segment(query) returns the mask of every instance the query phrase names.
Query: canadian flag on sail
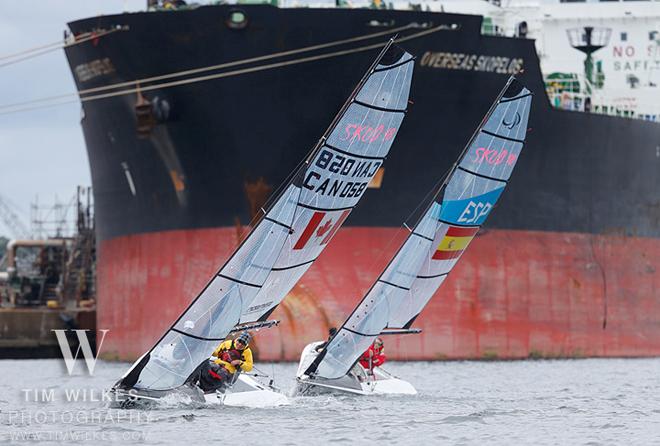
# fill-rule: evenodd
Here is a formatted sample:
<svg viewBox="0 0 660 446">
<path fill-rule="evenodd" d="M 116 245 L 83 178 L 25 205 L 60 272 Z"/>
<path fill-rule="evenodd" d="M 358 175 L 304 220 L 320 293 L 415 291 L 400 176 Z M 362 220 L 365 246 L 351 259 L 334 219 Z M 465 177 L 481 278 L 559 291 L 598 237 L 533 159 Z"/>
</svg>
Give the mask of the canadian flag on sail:
<svg viewBox="0 0 660 446">
<path fill-rule="evenodd" d="M 351 209 L 347 209 L 340 213 L 315 212 L 293 248 L 295 250 L 300 250 L 307 246 L 310 241 L 317 245 L 324 245 L 328 243 L 335 233 L 340 227 L 351 211 Z"/>
</svg>

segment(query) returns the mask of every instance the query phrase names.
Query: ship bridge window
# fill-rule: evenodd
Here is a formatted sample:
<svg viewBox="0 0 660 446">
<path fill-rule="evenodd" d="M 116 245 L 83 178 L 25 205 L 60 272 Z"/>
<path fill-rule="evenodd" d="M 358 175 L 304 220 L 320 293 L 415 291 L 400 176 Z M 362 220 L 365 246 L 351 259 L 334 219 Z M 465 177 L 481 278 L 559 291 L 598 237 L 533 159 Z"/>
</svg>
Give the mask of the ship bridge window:
<svg viewBox="0 0 660 446">
<path fill-rule="evenodd" d="M 242 10 L 238 9 L 231 9 L 229 13 L 228 17 L 226 21 L 227 26 L 232 29 L 242 29 L 247 26 L 248 20 L 246 13 Z"/>
</svg>

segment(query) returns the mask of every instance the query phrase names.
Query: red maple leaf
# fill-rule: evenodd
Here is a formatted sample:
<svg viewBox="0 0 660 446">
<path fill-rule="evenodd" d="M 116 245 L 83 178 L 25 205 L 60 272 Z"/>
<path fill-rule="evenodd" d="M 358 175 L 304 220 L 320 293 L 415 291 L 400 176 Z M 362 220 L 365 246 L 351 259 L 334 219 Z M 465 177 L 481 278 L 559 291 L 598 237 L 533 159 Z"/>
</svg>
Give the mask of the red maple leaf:
<svg viewBox="0 0 660 446">
<path fill-rule="evenodd" d="M 316 235 L 317 237 L 321 237 L 327 233 L 331 228 L 332 227 L 331 220 L 327 220 L 324 224 L 317 229 Z"/>
</svg>

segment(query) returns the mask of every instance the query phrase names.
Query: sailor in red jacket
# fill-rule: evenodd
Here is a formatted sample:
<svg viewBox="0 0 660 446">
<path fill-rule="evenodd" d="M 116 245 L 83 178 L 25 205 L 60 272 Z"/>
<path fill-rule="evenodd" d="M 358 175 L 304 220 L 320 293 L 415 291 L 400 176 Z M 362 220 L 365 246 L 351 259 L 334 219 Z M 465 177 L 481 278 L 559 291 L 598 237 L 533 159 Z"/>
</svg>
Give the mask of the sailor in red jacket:
<svg viewBox="0 0 660 446">
<path fill-rule="evenodd" d="M 385 363 L 386 357 L 384 350 L 383 342 L 381 338 L 377 338 L 374 342 L 362 355 L 359 360 L 361 366 L 366 370 L 371 372 L 374 367 L 378 367 Z"/>
</svg>

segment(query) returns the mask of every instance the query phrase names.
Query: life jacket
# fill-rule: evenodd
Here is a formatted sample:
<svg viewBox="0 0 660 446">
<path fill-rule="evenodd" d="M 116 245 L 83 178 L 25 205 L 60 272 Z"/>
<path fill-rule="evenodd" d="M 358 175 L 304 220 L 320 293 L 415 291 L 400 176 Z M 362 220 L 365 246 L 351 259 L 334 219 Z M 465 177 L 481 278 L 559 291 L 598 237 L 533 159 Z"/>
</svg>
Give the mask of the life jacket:
<svg viewBox="0 0 660 446">
<path fill-rule="evenodd" d="M 230 363 L 235 360 L 239 359 L 240 360 L 244 360 L 243 355 L 243 351 L 239 350 L 234 347 L 234 344 L 232 340 L 231 348 L 220 353 L 219 359 L 228 363 Z"/>
</svg>

